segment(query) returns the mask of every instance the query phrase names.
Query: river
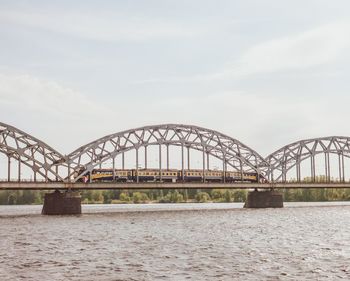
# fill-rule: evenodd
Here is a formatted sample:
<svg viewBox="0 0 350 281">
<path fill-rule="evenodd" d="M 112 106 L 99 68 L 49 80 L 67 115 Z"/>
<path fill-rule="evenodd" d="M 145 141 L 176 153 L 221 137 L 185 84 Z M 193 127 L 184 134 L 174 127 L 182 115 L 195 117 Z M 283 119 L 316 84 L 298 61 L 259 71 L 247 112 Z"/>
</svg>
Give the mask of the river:
<svg viewBox="0 0 350 281">
<path fill-rule="evenodd" d="M 285 203 L 284 209 L 243 209 L 241 204 L 158 204 L 136 205 L 84 205 L 82 216 L 40 216 L 41 206 L 0 206 L 0 280 L 46 280 L 206 280 L 350 280 L 350 202 L 333 202 L 331 203 Z"/>
</svg>

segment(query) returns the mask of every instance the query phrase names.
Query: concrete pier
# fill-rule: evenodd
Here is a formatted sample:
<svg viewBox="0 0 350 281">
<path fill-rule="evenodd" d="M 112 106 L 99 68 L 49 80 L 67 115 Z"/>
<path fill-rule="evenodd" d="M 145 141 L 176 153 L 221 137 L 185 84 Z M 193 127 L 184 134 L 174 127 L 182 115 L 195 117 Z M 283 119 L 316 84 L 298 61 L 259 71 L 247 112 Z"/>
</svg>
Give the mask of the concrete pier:
<svg viewBox="0 0 350 281">
<path fill-rule="evenodd" d="M 283 208 L 283 198 L 282 194 L 276 191 L 260 191 L 254 190 L 256 191 L 249 192 L 244 206 L 246 208 Z"/>
<path fill-rule="evenodd" d="M 42 211 L 42 215 L 72 215 L 81 214 L 81 197 L 79 192 L 71 192 L 73 191 L 61 192 L 57 190 L 54 192 L 45 194 L 44 203 Z"/>
</svg>

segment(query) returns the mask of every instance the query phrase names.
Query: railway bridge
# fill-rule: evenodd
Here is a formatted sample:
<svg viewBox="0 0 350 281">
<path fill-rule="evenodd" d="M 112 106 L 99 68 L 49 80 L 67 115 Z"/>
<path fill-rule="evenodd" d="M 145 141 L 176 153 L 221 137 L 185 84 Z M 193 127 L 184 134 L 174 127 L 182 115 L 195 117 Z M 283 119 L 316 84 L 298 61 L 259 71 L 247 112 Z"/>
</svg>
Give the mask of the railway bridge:
<svg viewBox="0 0 350 281">
<path fill-rule="evenodd" d="M 142 127 L 120 132 L 103 137 L 80 147 L 69 154 L 62 154 L 44 142 L 10 125 L 0 122 L 0 153 L 3 160 L 0 170 L 5 177 L 0 182 L 0 190 L 34 189 L 39 190 L 56 190 L 46 195 L 43 213 L 71 213 L 80 212 L 80 199 L 76 191 L 90 189 L 202 189 L 206 188 L 253 189 L 254 191 L 248 194 L 247 207 L 283 207 L 282 197 L 277 190 L 291 188 L 350 188 L 350 137 L 339 136 L 323 137 L 298 141 L 287 145 L 265 157 L 238 140 L 217 131 L 196 126 L 180 124 L 168 124 Z M 153 178 L 142 178 L 143 173 L 153 172 Z M 109 178 L 99 178 L 92 175 L 109 173 Z M 128 175 L 121 183 L 119 175 L 124 172 Z M 169 183 L 169 174 L 174 175 Z M 61 193 L 57 190 L 69 191 Z"/>
</svg>

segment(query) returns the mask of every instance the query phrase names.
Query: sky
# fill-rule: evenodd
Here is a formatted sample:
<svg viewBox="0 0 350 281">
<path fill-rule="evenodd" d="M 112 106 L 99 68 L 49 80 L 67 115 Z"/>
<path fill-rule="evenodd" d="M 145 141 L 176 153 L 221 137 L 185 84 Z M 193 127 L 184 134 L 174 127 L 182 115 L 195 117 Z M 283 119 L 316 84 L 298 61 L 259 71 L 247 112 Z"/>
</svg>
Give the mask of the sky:
<svg viewBox="0 0 350 281">
<path fill-rule="evenodd" d="M 350 136 L 350 93 L 350 30 L 350 1 L 299 0 L 289 1 L 266 0 L 226 1 L 183 0 L 113 1 L 0 1 L 0 121 L 14 126 L 44 141 L 62 153 L 67 154 L 82 145 L 108 134 L 146 125 L 169 123 L 191 124 L 217 130 L 241 141 L 264 156 L 289 143 L 302 139 L 334 135 Z"/>
</svg>

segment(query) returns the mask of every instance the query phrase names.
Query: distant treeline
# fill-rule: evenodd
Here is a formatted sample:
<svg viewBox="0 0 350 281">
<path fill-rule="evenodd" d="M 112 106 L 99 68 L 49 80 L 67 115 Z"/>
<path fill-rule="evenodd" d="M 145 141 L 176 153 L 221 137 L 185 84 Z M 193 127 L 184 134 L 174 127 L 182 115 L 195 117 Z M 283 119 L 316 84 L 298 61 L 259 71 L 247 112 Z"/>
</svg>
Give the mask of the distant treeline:
<svg viewBox="0 0 350 281">
<path fill-rule="evenodd" d="M 246 198 L 248 191 L 244 190 L 206 189 L 199 189 L 195 190 L 145 190 L 141 191 L 97 190 L 82 191 L 82 202 L 86 204 L 107 204 L 130 203 L 169 203 L 202 202 L 244 202 Z M 307 202 L 316 201 L 350 201 L 350 189 L 289 189 L 280 191 L 283 193 L 285 202 L 298 202 L 303 201 Z M 42 204 L 45 191 L 33 191 L 25 190 L 23 191 L 0 191 L 0 205 L 29 204 Z"/>
</svg>

